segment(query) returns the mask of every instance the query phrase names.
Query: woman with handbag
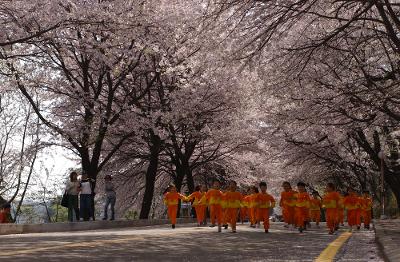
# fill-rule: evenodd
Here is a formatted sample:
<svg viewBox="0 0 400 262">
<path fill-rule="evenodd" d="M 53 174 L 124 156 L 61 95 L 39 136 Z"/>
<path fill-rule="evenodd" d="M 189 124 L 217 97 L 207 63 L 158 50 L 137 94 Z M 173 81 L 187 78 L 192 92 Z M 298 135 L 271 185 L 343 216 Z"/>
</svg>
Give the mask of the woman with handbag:
<svg viewBox="0 0 400 262">
<path fill-rule="evenodd" d="M 74 220 L 74 212 L 76 221 L 79 221 L 80 217 L 79 216 L 78 197 L 78 193 L 79 183 L 77 178 L 78 176 L 76 172 L 71 172 L 69 178 L 70 178 L 67 184 L 66 191 L 68 202 L 68 221 L 73 222 Z"/>
</svg>

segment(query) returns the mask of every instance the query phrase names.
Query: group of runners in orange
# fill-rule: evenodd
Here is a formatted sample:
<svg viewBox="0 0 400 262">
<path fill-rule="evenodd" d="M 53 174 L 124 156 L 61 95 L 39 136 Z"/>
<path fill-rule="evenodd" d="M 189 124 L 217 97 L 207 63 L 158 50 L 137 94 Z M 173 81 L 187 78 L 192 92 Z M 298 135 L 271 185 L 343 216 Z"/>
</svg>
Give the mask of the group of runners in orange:
<svg viewBox="0 0 400 262">
<path fill-rule="evenodd" d="M 262 221 L 264 227 L 265 233 L 269 233 L 269 220 L 270 214 L 276 203 L 274 197 L 267 193 L 267 185 L 264 181 L 259 183 L 259 188 L 255 187 L 251 187 L 245 195 L 238 191 L 236 181 L 230 181 L 227 188 L 224 192 L 220 190 L 221 185 L 219 181 L 214 181 L 211 189 L 207 190 L 204 186 L 200 186 L 196 187 L 196 191 L 189 196 L 185 196 L 179 193 L 174 185 L 170 185 L 167 192 L 164 196 L 164 202 L 168 208 L 168 215 L 172 224 L 172 228 L 175 228 L 179 200 L 192 202 L 196 212 L 197 221 L 199 226 L 206 224 L 206 215 L 208 207 L 212 227 L 218 226 L 218 232 L 221 232 L 222 227 L 228 228 L 229 223 L 233 232 L 236 233 L 236 226 L 238 219 L 243 223 L 248 219 L 251 227 L 259 227 Z M 347 220 L 351 230 L 355 227 L 360 228 L 362 218 L 364 223 L 365 228 L 369 229 L 372 213 L 372 200 L 368 192 L 364 191 L 362 196 L 357 195 L 353 189 L 348 188 L 348 194 L 343 196 L 335 190 L 335 186 L 331 183 L 327 184 L 324 195 L 322 199 L 316 191 L 312 192 L 312 196 L 307 192 L 305 183 L 301 182 L 297 183 L 297 191 L 293 190 L 289 181 L 282 184 L 283 189 L 279 204 L 282 210 L 283 219 L 285 223 L 285 227 L 293 226 L 302 232 L 310 225 L 310 222 L 315 222 L 318 227 L 321 219 L 321 209 L 325 209 L 326 224 L 329 230 L 329 234 L 333 234 L 344 222 L 344 218 L 345 210 L 347 210 Z"/>
<path fill-rule="evenodd" d="M 368 191 L 364 191 L 360 197 L 351 187 L 347 188 L 347 194 L 343 195 L 336 191 L 334 184 L 330 183 L 326 184 L 325 193 L 321 199 L 317 191 L 314 191 L 311 197 L 306 191 L 306 185 L 301 182 L 297 184 L 297 191 L 293 190 L 289 182 L 284 182 L 282 186 L 284 190 L 281 194 L 280 206 L 282 207 L 282 215 L 287 227 L 292 225 L 298 228 L 300 232 L 304 231 L 311 221 L 315 222 L 318 227 L 321 217 L 321 209 L 325 210 L 326 223 L 330 235 L 339 229 L 339 226 L 344 224 L 345 211 L 347 211 L 347 221 L 351 231 L 354 228 L 360 229 L 362 220 L 366 229 L 369 229 L 372 217 L 372 199 Z"/>
</svg>

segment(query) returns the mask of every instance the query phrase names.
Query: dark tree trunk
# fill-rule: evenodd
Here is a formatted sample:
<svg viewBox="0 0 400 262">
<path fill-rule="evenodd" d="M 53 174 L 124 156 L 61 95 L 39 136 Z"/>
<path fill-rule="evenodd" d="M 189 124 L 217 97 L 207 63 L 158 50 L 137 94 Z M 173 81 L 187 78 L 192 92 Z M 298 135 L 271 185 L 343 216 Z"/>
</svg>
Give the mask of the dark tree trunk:
<svg viewBox="0 0 400 262">
<path fill-rule="evenodd" d="M 385 172 L 385 181 L 388 186 L 389 186 L 395 197 L 396 198 L 397 206 L 399 209 L 400 211 L 400 174 L 389 172 L 391 173 Z M 387 205 L 387 201 L 386 199 L 386 203 Z"/>
<path fill-rule="evenodd" d="M 381 161 L 378 156 L 379 151 L 381 151 L 379 136 L 376 131 L 373 136 L 374 142 L 373 147 L 368 140 L 363 132 L 359 130 L 354 137 L 359 146 L 363 148 L 365 152 L 369 155 L 370 159 L 375 163 L 377 167 L 381 168 Z M 388 169 L 387 164 L 384 164 L 383 168 L 385 173 L 384 179 L 386 183 L 390 188 L 395 196 L 397 203 L 399 209 L 400 207 L 400 176 L 399 172 L 390 172 Z"/>
<path fill-rule="evenodd" d="M 183 185 L 183 181 L 185 176 L 185 172 L 183 166 L 178 164 L 177 166 L 176 164 L 176 176 L 174 180 L 175 185 L 177 189 L 177 192 L 181 192 L 182 187 Z M 178 218 L 180 217 L 181 201 L 179 200 L 178 208 L 177 212 L 177 216 Z"/>
<path fill-rule="evenodd" d="M 155 182 L 158 168 L 159 156 L 161 145 L 161 140 L 158 136 L 151 134 L 150 157 L 149 165 L 146 174 L 145 189 L 140 215 L 140 219 L 148 219 L 150 212 L 152 204 L 154 193 Z"/>
<path fill-rule="evenodd" d="M 176 179 L 175 177 L 174 182 L 178 192 L 182 192 L 181 191 L 183 185 L 183 181 L 185 176 L 185 172 L 183 166 L 181 165 L 176 165 Z"/>
<path fill-rule="evenodd" d="M 93 164 L 89 159 L 88 155 L 83 155 L 82 158 L 82 172 L 87 175 L 90 182 L 92 191 L 91 204 L 91 213 L 88 215 L 94 219 L 95 221 L 95 191 L 97 175 L 98 175 L 97 164 Z"/>
<path fill-rule="evenodd" d="M 190 194 L 194 192 L 195 184 L 194 186 L 194 181 L 192 173 L 192 171 L 189 167 L 186 174 L 186 178 L 188 189 Z"/>
</svg>

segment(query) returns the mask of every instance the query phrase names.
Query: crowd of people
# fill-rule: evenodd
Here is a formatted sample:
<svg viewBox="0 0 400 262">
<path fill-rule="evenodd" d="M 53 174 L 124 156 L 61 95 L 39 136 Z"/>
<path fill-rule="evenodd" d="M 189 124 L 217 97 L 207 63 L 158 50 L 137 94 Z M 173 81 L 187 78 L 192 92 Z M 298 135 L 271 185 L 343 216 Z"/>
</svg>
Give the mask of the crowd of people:
<svg viewBox="0 0 400 262">
<path fill-rule="evenodd" d="M 267 193 L 267 182 L 260 182 L 258 187 L 252 186 L 244 193 L 239 192 L 235 181 L 228 182 L 225 190 L 221 191 L 221 183 L 217 180 L 212 183 L 212 188 L 208 190 L 205 186 L 197 186 L 194 192 L 188 196 L 180 194 L 174 185 L 170 185 L 164 195 L 164 202 L 167 206 L 168 216 L 174 229 L 176 225 L 179 201 L 191 202 L 195 210 L 198 226 L 207 225 L 207 213 L 211 222 L 210 227 L 217 227 L 220 233 L 223 226 L 226 230 L 230 224 L 232 232 L 236 232 L 236 225 L 238 221 L 244 222 L 249 221 L 251 227 L 259 227 L 262 221 L 265 233 L 269 233 L 269 219 L 276 202 L 273 196 Z M 325 192 L 322 198 L 317 191 L 313 191 L 311 195 L 307 192 L 305 183 L 301 182 L 297 183 L 297 190 L 293 190 L 291 184 L 285 181 L 282 185 L 283 191 L 281 192 L 279 204 L 282 210 L 282 216 L 286 228 L 293 227 L 302 232 L 314 222 L 319 227 L 322 210 L 325 210 L 325 217 L 329 234 L 333 234 L 339 227 L 344 225 L 345 213 L 350 230 L 360 229 L 362 221 L 365 228 L 369 230 L 372 216 L 372 199 L 368 191 L 364 191 L 362 195 L 358 195 L 353 188 L 348 188 L 346 194 L 341 194 L 335 190 L 335 186 L 331 182 L 326 185 Z M 79 221 L 82 217 L 83 221 L 95 220 L 94 209 L 94 182 L 84 174 L 78 179 L 77 172 L 71 172 L 66 188 L 68 215 L 68 221 Z M 115 219 L 116 192 L 110 175 L 106 175 L 104 184 L 105 200 L 103 220 L 107 220 L 109 207 L 111 211 L 110 221 Z M 10 204 L 5 204 L 0 210 L 0 223 L 11 223 Z"/>
<path fill-rule="evenodd" d="M 192 202 L 195 209 L 198 226 L 205 225 L 207 220 L 206 215 L 208 209 L 212 227 L 218 227 L 220 233 L 223 226 L 226 230 L 231 225 L 232 232 L 236 233 L 236 225 L 237 221 L 245 222 L 247 219 L 250 223 L 250 227 L 259 227 L 262 221 L 265 233 L 269 233 L 269 216 L 276 203 L 274 197 L 267 193 L 267 186 L 266 182 L 260 182 L 258 187 L 253 186 L 245 193 L 238 192 L 236 181 L 230 181 L 224 191 L 220 190 L 222 184 L 218 181 L 214 181 L 211 189 L 207 190 L 205 186 L 197 186 L 195 192 L 188 196 L 180 194 L 174 185 L 170 185 L 164 196 L 164 202 L 168 209 L 168 214 L 173 228 L 175 229 L 179 200 Z M 355 228 L 360 229 L 362 221 L 365 228 L 369 230 L 372 216 L 372 200 L 368 191 L 364 191 L 360 197 L 353 188 L 348 188 L 347 194 L 341 194 L 335 190 L 334 184 L 328 183 L 325 189 L 325 194 L 321 197 L 317 191 L 313 191 L 311 195 L 307 192 L 305 183 L 301 182 L 297 183 L 297 190 L 293 190 L 290 183 L 286 181 L 281 185 L 283 189 L 279 203 L 286 228 L 291 227 L 297 228 L 301 233 L 311 226 L 311 222 L 315 222 L 318 228 L 320 222 L 322 209 L 324 209 L 327 227 L 330 235 L 344 225 L 345 211 L 347 215 L 347 221 L 351 231 Z"/>
<path fill-rule="evenodd" d="M 79 221 L 81 217 L 84 221 L 88 221 L 91 219 L 95 220 L 94 208 L 94 195 L 95 197 L 94 188 L 94 181 L 88 178 L 86 174 L 82 174 L 80 179 L 78 181 L 78 175 L 76 172 L 72 172 L 69 177 L 65 192 L 66 192 L 68 212 L 68 220 L 72 222 L 75 221 Z M 112 175 L 106 175 L 104 179 L 105 203 L 103 220 L 108 220 L 108 209 L 111 208 L 111 215 L 110 220 L 115 220 L 115 212 L 116 194 L 112 180 Z"/>
</svg>

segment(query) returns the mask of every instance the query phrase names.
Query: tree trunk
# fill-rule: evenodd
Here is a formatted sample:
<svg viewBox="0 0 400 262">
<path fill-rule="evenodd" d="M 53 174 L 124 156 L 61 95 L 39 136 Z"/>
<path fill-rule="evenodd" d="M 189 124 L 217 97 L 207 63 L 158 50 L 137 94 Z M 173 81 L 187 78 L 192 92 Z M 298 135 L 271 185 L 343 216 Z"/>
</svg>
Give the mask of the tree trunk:
<svg viewBox="0 0 400 262">
<path fill-rule="evenodd" d="M 184 169 L 182 165 L 176 165 L 176 177 L 174 181 L 175 185 L 177 189 L 177 192 L 181 192 L 182 187 L 183 185 L 183 181 L 185 177 L 185 173 Z M 180 217 L 181 201 L 179 200 L 178 208 L 177 213 L 177 215 L 178 219 Z"/>
<path fill-rule="evenodd" d="M 179 165 L 176 165 L 176 178 L 174 180 L 175 185 L 177 189 L 177 192 L 181 192 L 182 187 L 183 185 L 183 181 L 185 177 L 185 172 L 183 166 Z"/>
<path fill-rule="evenodd" d="M 142 219 L 148 219 L 152 204 L 154 193 L 155 182 L 158 168 L 159 156 L 161 145 L 161 140 L 158 136 L 151 134 L 150 158 L 149 166 L 148 166 L 146 174 L 145 189 L 141 210 L 139 218 Z"/>
<path fill-rule="evenodd" d="M 88 157 L 87 158 L 82 156 L 82 172 L 88 176 L 91 186 L 92 190 L 91 207 L 91 214 L 88 215 L 93 218 L 94 221 L 95 219 L 95 191 L 97 175 L 98 175 L 97 165 L 92 164 Z"/>
<path fill-rule="evenodd" d="M 398 209 L 400 210 L 400 178 L 398 173 L 394 173 L 390 172 L 391 173 L 385 172 L 385 181 L 386 183 L 390 188 L 394 195 L 396 199 Z M 387 198 L 386 200 L 386 205 L 387 203 Z"/>
<path fill-rule="evenodd" d="M 190 194 L 194 192 L 195 184 L 194 186 L 194 181 L 192 173 L 192 170 L 188 167 L 186 175 L 186 179 L 188 188 Z"/>
</svg>

